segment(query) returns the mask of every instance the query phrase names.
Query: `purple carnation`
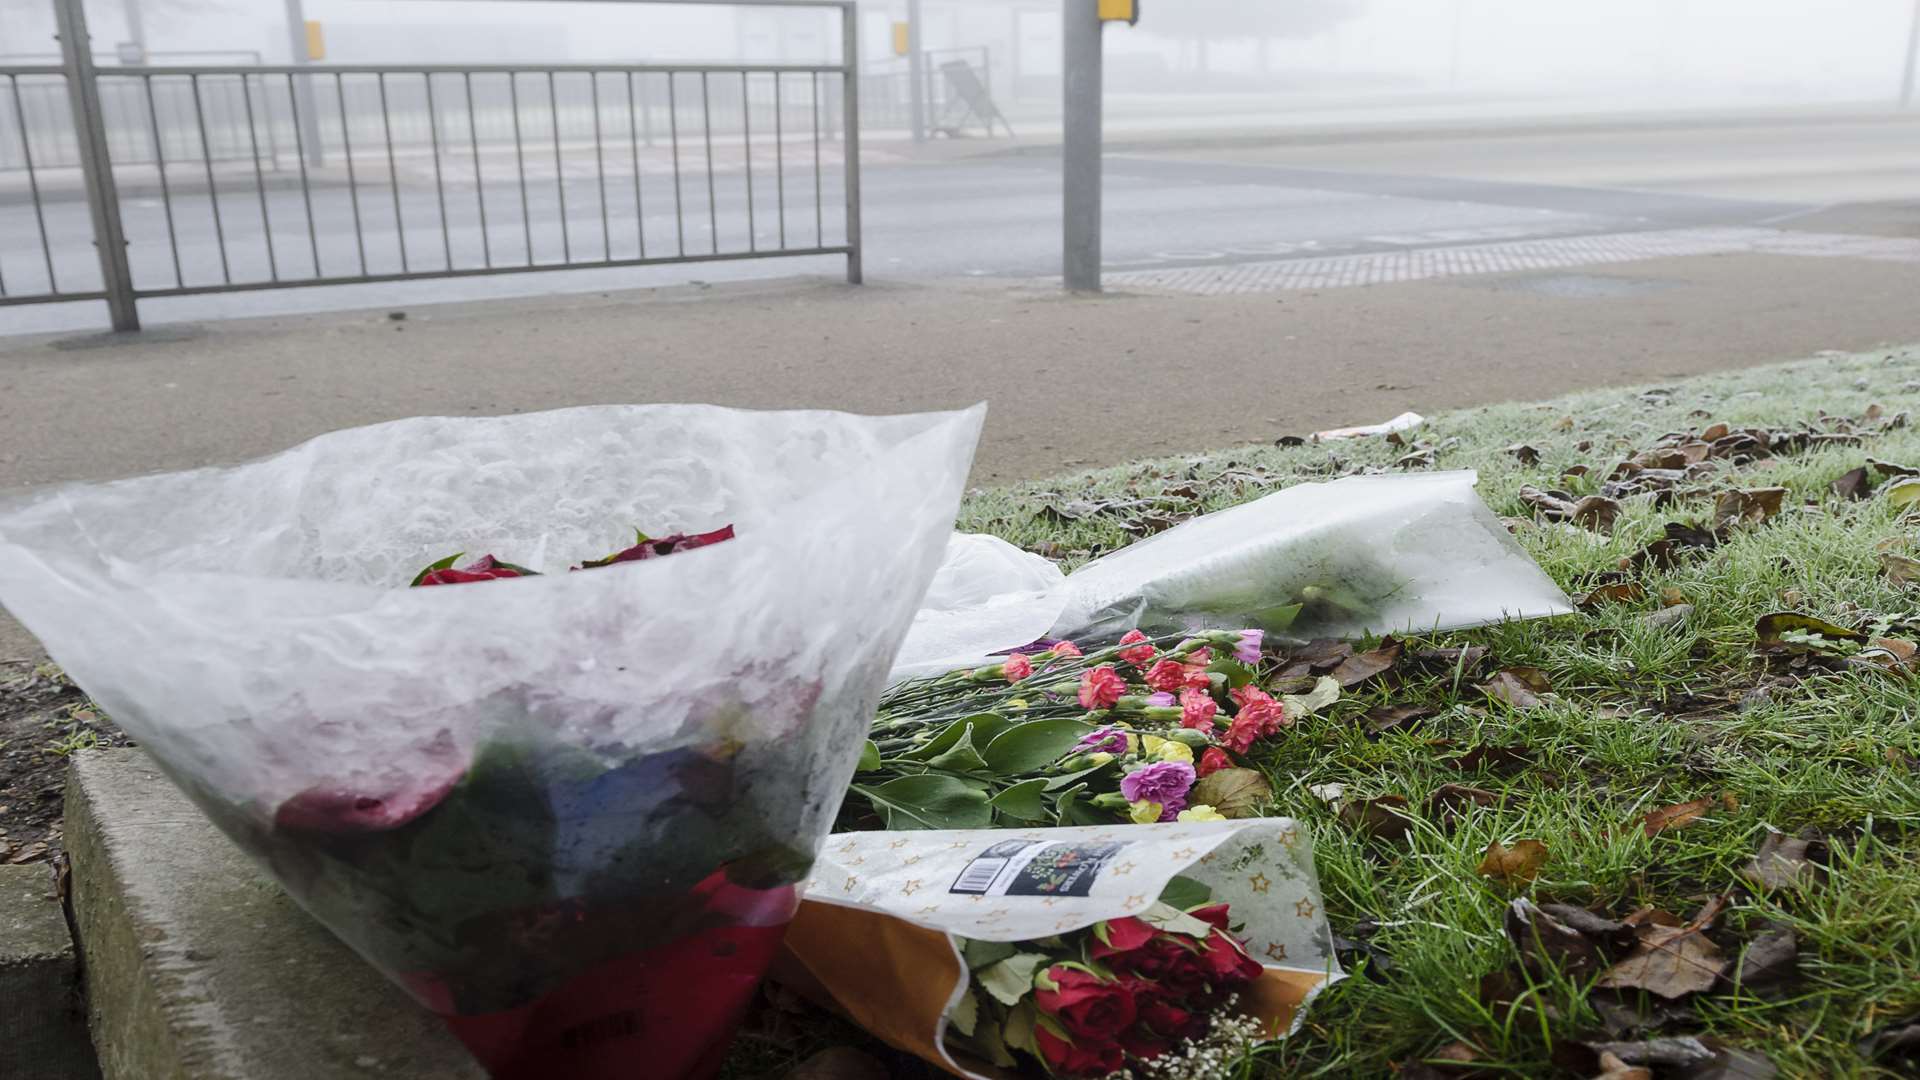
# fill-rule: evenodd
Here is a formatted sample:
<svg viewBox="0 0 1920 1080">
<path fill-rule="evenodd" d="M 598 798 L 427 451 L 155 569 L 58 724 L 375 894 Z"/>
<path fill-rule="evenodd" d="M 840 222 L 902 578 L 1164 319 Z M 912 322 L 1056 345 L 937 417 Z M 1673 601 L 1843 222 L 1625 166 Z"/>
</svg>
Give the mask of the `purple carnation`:
<svg viewBox="0 0 1920 1080">
<path fill-rule="evenodd" d="M 1101 727 L 1083 737 L 1072 752 L 1104 752 L 1114 754 L 1125 754 L 1128 750 L 1127 733 L 1119 727 L 1110 725 Z"/>
<path fill-rule="evenodd" d="M 1157 692 L 1147 696 L 1146 704 L 1151 707 L 1172 707 L 1177 704 L 1177 700 L 1173 694 L 1165 692 Z"/>
<path fill-rule="evenodd" d="M 1257 664 L 1260 659 L 1264 635 L 1264 631 L 1259 629 L 1248 629 L 1240 632 L 1239 640 L 1235 648 L 1235 657 L 1239 662 L 1249 665 Z"/>
<path fill-rule="evenodd" d="M 1134 771 L 1123 777 L 1120 785 L 1121 793 L 1130 803 L 1151 802 L 1162 805 L 1162 820 L 1173 820 L 1181 810 L 1186 809 L 1188 792 L 1197 779 L 1195 768 L 1184 762 L 1159 762 Z"/>
</svg>

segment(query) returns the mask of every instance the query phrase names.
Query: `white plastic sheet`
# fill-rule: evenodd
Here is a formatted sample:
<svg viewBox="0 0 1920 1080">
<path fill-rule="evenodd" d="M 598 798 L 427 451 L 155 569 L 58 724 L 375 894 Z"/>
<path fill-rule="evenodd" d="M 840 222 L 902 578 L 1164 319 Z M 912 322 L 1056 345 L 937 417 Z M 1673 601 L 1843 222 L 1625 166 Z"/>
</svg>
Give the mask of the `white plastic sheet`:
<svg viewBox="0 0 1920 1080">
<path fill-rule="evenodd" d="M 334 433 L 252 464 L 61 489 L 0 503 L 0 600 L 235 841 L 264 862 L 310 911 L 429 1006 L 453 1016 L 508 1016 L 611 962 L 695 934 L 784 925 L 794 889 L 842 799 L 885 676 L 946 546 L 984 411 L 876 418 L 819 412 L 755 413 L 700 406 L 609 406 L 494 418 L 418 418 Z M 632 544 L 635 527 L 656 536 L 728 525 L 738 539 L 662 558 L 568 574 L 568 566 Z M 423 565 L 459 550 L 529 566 L 544 576 L 424 589 L 405 587 Z M 647 1034 L 655 1050 L 727 1024 L 731 1005 L 684 986 L 646 1009 L 705 1008 L 678 1032 Z M 601 1063 L 517 1060 L 516 1018 L 488 1036 L 501 1074 L 588 1075 Z M 732 943 L 750 994 L 759 940 Z M 705 922 L 682 920 L 696 893 Z"/>
<path fill-rule="evenodd" d="M 1568 613 L 1572 604 L 1479 499 L 1471 470 L 1405 475 L 1360 476 L 1296 485 L 1246 504 L 1200 517 L 1088 563 L 1041 595 L 1045 572 L 1026 563 L 995 578 L 995 567 L 967 556 L 964 568 L 953 553 L 973 550 L 955 544 L 941 573 L 967 579 L 962 603 L 931 593 L 915 624 L 940 626 L 940 648 L 916 654 L 917 664 L 895 669 L 895 680 L 968 664 L 1046 636 L 1102 642 L 1137 627 L 1150 633 L 1259 627 L 1282 639 L 1356 638 L 1371 634 L 1444 631 Z M 1018 610 L 1037 617 L 1031 621 L 991 618 L 982 613 Z M 1034 630 L 1038 614 L 1057 610 L 1057 618 L 1042 631 Z"/>
<path fill-rule="evenodd" d="M 955 534 L 949 541 L 944 560 L 913 623 L 893 670 L 895 680 L 942 672 L 980 662 L 988 650 L 1023 645 L 1042 636 L 1058 620 L 1067 603 L 1064 574 L 1053 562 L 1024 551 L 998 538 L 981 534 Z"/>
</svg>

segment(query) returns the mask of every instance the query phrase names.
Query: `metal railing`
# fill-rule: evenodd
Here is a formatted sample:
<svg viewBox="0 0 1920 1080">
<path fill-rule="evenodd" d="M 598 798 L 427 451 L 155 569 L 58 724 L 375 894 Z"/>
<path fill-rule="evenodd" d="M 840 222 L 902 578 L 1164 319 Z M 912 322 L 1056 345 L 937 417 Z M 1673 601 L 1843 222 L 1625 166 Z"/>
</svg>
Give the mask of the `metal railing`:
<svg viewBox="0 0 1920 1080">
<path fill-rule="evenodd" d="M 842 11 L 843 57 L 835 64 L 565 65 L 199 65 L 94 67 L 85 52 L 70 50 L 61 65 L 0 66 L 0 163 L 19 162 L 0 174 L 0 305 L 105 299 L 117 329 L 136 329 L 138 299 L 261 289 L 794 256 L 845 255 L 849 281 L 861 281 L 857 51 L 851 0 L 825 0 Z M 56 0 L 64 41 L 86 42 L 80 0 Z"/>
<path fill-rule="evenodd" d="M 909 130 L 911 123 L 911 74 L 905 58 L 891 57 L 869 65 L 861 80 L 861 113 L 863 122 L 871 129 Z M 989 46 L 922 50 L 922 83 L 926 114 L 937 129 L 942 118 L 953 114 L 957 101 L 955 89 L 942 74 L 942 64 L 958 59 L 972 67 L 983 85 L 992 86 L 992 61 Z M 994 130 L 989 123 L 985 133 L 990 137 Z"/>
</svg>

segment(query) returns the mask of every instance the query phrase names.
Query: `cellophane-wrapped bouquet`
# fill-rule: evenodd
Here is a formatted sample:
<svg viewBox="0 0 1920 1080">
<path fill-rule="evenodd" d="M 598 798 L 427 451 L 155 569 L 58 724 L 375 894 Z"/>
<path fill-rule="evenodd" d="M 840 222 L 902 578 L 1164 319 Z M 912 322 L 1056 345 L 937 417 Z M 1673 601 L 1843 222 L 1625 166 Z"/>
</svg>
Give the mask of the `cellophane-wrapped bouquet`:
<svg viewBox="0 0 1920 1080">
<path fill-rule="evenodd" d="M 251 464 L 32 493 L 0 503 L 0 601 L 234 841 L 257 859 L 307 910 L 448 1024 L 495 1076 L 703 1076 L 715 1070 L 737 1016 L 779 944 L 802 882 L 845 792 L 890 664 L 946 545 L 984 410 L 873 419 L 821 412 L 753 413 L 698 406 L 615 406 L 495 418 L 418 418 L 334 433 Z"/>
</svg>

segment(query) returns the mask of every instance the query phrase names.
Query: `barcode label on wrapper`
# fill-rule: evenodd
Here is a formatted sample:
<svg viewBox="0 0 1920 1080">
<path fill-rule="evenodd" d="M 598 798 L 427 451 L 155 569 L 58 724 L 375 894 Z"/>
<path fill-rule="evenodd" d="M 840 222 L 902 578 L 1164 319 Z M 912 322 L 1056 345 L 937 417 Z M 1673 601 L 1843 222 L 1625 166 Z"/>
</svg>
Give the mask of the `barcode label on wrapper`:
<svg viewBox="0 0 1920 1080">
<path fill-rule="evenodd" d="M 1101 871 L 1129 842 L 1046 843 L 1030 840 L 1007 840 L 992 845 L 973 858 L 957 877 L 948 891 L 952 894 L 999 896 L 1087 896 Z"/>
</svg>

